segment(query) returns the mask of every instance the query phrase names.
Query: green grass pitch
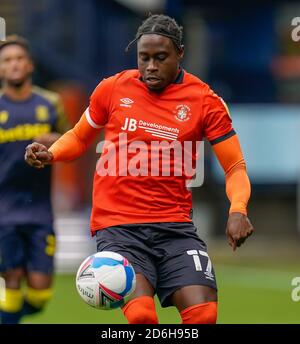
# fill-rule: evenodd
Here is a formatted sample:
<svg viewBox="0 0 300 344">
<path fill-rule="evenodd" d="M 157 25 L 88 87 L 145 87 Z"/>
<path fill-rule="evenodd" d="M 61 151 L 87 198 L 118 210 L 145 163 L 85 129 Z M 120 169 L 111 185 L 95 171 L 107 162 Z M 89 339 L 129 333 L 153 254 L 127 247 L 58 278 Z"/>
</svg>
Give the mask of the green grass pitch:
<svg viewBox="0 0 300 344">
<path fill-rule="evenodd" d="M 291 282 L 293 278 L 300 275 L 300 271 L 294 266 L 277 267 L 245 266 L 236 266 L 223 264 L 215 264 L 219 293 L 219 307 L 218 324 L 245 323 L 251 324 L 258 323 L 300 323 L 300 302 L 294 302 L 291 297 L 292 287 Z M 25 318 L 22 323 L 62 324 L 84 324 L 119 324 L 126 323 L 120 310 L 106 311 L 95 310 L 83 302 L 77 293 L 75 286 L 74 275 L 65 275 L 57 274 L 55 280 L 54 295 L 46 310 L 42 314 Z M 180 319 L 174 307 L 162 309 L 157 301 L 157 308 L 160 324 L 180 324 Z"/>
</svg>

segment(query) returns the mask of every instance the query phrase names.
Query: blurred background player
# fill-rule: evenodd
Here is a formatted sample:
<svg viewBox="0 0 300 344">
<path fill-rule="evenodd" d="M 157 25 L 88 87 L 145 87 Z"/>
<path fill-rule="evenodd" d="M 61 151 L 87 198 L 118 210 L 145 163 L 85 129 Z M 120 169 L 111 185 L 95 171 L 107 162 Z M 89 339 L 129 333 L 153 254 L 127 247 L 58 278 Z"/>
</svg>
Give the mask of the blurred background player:
<svg viewBox="0 0 300 344">
<path fill-rule="evenodd" d="M 151 141 L 175 140 L 175 133 L 179 133 L 177 140 L 182 143 L 188 141 L 195 142 L 205 136 L 209 140 L 226 175 L 226 191 L 231 204 L 226 231 L 228 242 L 235 251 L 254 230 L 247 216 L 247 205 L 250 194 L 250 185 L 238 139 L 231 125 L 231 119 L 224 103 L 205 83 L 182 69 L 180 63 L 183 57 L 182 30 L 173 18 L 162 15 L 153 15 L 143 22 L 130 45 L 137 41 L 138 59 L 138 70 L 128 70 L 103 80 L 92 94 L 89 107 L 74 128 L 59 139 L 50 149 L 36 142 L 27 146 L 25 158 L 30 165 L 41 168 L 50 163 L 75 159 L 83 153 L 99 133 L 100 129 L 105 126 L 105 139 L 116 145 L 116 151 L 121 150 L 119 143 L 119 133 L 128 134 L 127 144 L 143 141 L 150 151 Z M 186 177 L 170 176 L 152 176 L 149 169 L 147 176 L 124 174 L 120 161 L 124 155 L 120 154 L 117 174 L 108 175 L 95 173 L 91 229 L 97 240 L 97 251 L 108 250 L 118 252 L 128 258 L 137 272 L 137 286 L 132 298 L 122 309 L 129 323 L 158 323 L 153 296 L 157 294 L 163 307 L 174 306 L 178 309 L 183 323 L 215 323 L 217 319 L 217 296 L 215 276 L 204 242 L 198 237 L 190 216 L 192 204 L 191 195 L 185 185 Z M 102 154 L 98 167 L 109 162 L 108 154 Z M 162 128 L 176 128 L 173 132 L 154 129 L 154 123 Z M 140 125 L 140 120 L 147 124 Z"/>
<path fill-rule="evenodd" d="M 2 324 L 13 323 L 18 323 L 23 315 L 35 313 L 41 310 L 50 298 L 52 293 L 51 289 L 53 268 L 53 260 L 55 249 L 55 235 L 53 229 L 53 219 L 50 195 L 51 168 L 48 166 L 40 170 L 31 169 L 23 160 L 25 147 L 32 141 L 39 142 L 48 147 L 60 137 L 67 127 L 67 123 L 58 94 L 33 86 L 31 78 L 34 68 L 27 41 L 21 37 L 12 34 L 0 46 L 0 77 L 2 81 L 2 87 L 0 95 L 0 164 L 1 168 L 0 181 L 0 271 L 5 280 L 6 286 L 5 300 L 0 302 L 1 320 Z M 21 281 L 26 278 L 27 287 L 24 294 L 21 288 Z"/>
</svg>

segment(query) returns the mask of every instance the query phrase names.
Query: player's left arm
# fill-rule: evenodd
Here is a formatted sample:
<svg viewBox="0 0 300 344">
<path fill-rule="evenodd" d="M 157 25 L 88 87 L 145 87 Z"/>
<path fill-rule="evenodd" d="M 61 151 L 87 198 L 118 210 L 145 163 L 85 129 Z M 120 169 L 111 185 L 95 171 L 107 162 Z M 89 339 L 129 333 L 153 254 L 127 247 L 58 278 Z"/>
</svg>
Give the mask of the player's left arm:
<svg viewBox="0 0 300 344">
<path fill-rule="evenodd" d="M 70 125 L 64 110 L 63 104 L 59 96 L 58 95 L 53 103 L 53 104 L 56 114 L 56 120 L 55 125 L 52 132 L 43 134 L 38 136 L 34 138 L 34 141 L 39 143 L 42 144 L 48 148 L 61 137 L 64 133 L 70 129 Z"/>
<path fill-rule="evenodd" d="M 204 93 L 202 107 L 204 136 L 209 140 L 218 159 L 225 173 L 226 188 L 226 192 L 231 204 L 229 212 L 229 216 L 226 229 L 227 240 L 234 250 L 242 244 L 250 234 L 251 235 L 254 229 L 247 216 L 247 206 L 251 189 L 249 179 L 246 171 L 246 167 L 238 138 L 232 127 L 232 122 L 227 105 L 218 95 L 207 86 Z"/>
<path fill-rule="evenodd" d="M 226 229 L 226 233 L 228 242 L 233 249 L 234 250 L 242 244 L 253 233 L 254 229 L 250 221 L 247 216 L 247 206 L 251 191 L 250 181 L 247 174 L 245 161 L 244 160 L 237 134 L 233 136 L 212 146 L 215 153 L 225 173 L 226 191 L 227 196 L 231 203 L 229 212 L 229 216 Z"/>
</svg>

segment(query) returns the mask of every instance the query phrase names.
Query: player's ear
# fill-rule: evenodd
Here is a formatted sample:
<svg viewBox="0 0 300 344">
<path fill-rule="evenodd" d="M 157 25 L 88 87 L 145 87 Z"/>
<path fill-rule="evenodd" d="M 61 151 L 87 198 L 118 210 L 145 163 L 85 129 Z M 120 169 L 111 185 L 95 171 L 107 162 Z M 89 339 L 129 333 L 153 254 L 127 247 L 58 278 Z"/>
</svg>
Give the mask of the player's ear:
<svg viewBox="0 0 300 344">
<path fill-rule="evenodd" d="M 181 61 L 184 55 L 184 45 L 181 45 L 179 50 L 178 51 L 178 56 Z"/>
<path fill-rule="evenodd" d="M 31 75 L 33 73 L 35 66 L 33 61 L 31 57 L 29 57 L 28 71 Z"/>
</svg>

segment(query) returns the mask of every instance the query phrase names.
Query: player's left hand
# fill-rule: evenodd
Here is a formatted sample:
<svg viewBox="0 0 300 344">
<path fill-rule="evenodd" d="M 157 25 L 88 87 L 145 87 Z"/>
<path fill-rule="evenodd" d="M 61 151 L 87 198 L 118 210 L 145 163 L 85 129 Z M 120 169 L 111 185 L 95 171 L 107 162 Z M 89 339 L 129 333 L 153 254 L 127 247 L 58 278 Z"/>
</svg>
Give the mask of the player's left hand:
<svg viewBox="0 0 300 344">
<path fill-rule="evenodd" d="M 226 229 L 226 235 L 229 244 L 232 248 L 234 252 L 238 246 L 239 248 L 245 241 L 253 232 L 254 228 L 251 223 L 247 216 L 241 213 L 237 212 L 232 212 L 229 216 Z"/>
</svg>

